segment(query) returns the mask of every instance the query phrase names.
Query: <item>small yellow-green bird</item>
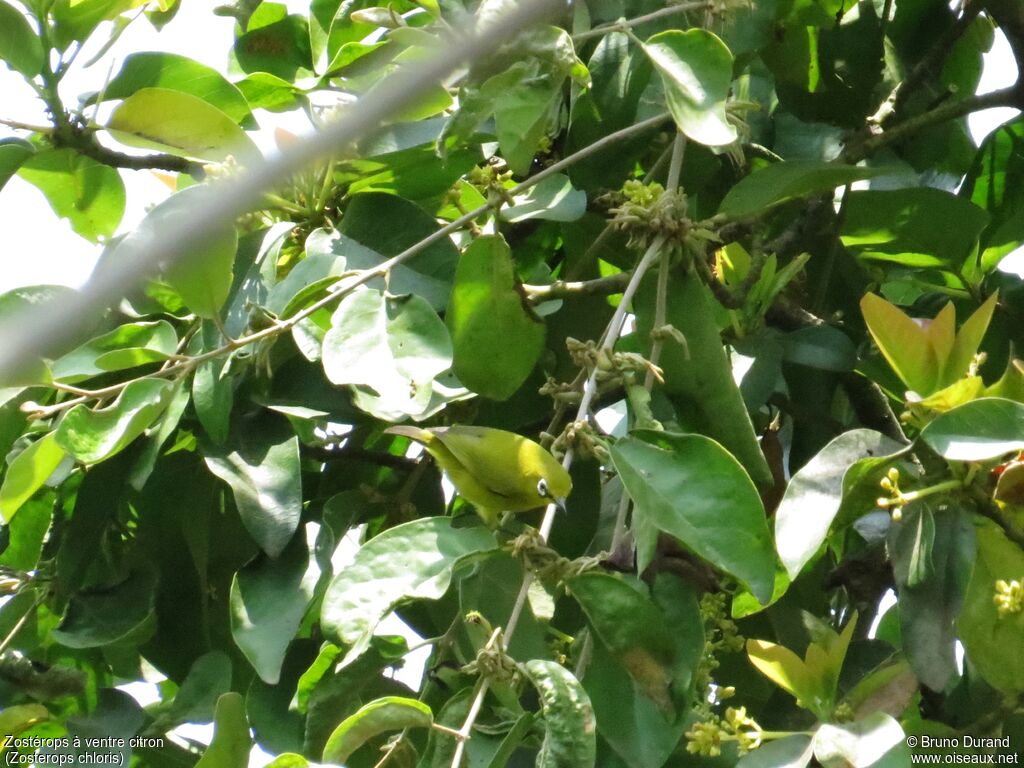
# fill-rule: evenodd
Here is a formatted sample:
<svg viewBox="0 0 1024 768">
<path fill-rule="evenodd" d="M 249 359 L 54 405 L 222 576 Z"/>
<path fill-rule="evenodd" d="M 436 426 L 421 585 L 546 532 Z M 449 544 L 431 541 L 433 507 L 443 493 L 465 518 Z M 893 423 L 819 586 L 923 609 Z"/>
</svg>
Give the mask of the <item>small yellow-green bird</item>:
<svg viewBox="0 0 1024 768">
<path fill-rule="evenodd" d="M 564 509 L 564 499 L 571 492 L 572 484 L 569 474 L 547 450 L 535 442 L 515 433 L 492 428 L 459 425 L 426 429 L 401 425 L 386 429 L 385 433 L 405 436 L 423 445 L 446 473 L 460 495 L 475 506 L 479 514 L 490 527 L 496 527 L 501 512 L 521 512 L 552 503 Z"/>
</svg>

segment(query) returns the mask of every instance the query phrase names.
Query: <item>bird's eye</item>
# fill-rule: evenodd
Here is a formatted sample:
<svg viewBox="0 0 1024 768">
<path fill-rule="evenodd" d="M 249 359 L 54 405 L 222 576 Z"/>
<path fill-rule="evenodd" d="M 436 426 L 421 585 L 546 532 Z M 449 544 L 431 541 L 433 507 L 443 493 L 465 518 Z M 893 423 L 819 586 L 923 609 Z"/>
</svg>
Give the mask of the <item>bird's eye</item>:
<svg viewBox="0 0 1024 768">
<path fill-rule="evenodd" d="M 538 482 L 537 487 L 537 491 L 538 495 L 544 498 L 550 498 L 551 496 L 546 480 L 542 477 Z"/>
</svg>

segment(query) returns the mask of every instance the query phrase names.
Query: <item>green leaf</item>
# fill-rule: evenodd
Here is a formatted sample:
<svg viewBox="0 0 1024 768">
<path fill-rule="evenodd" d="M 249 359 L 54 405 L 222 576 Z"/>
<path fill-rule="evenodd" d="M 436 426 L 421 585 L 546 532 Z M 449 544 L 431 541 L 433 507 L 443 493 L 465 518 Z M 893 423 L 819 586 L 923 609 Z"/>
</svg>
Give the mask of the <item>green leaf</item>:
<svg viewBox="0 0 1024 768">
<path fill-rule="evenodd" d="M 835 438 L 791 478 L 775 515 L 775 532 L 776 548 L 790 578 L 795 579 L 825 541 L 842 503 L 846 477 L 851 466 L 861 459 L 893 454 L 903 450 L 903 446 L 877 432 L 867 429 L 856 429 L 842 434 Z"/>
<path fill-rule="evenodd" d="M 151 378 L 146 378 L 134 381 L 127 385 L 111 405 L 101 409 L 93 410 L 84 403 L 75 406 L 67 412 L 55 431 L 57 443 L 80 462 L 87 464 L 94 464 L 105 460 L 119 452 L 144 432 L 165 410 L 173 393 L 173 385 L 168 381 Z"/>
<path fill-rule="evenodd" d="M 841 240 L 849 252 L 862 258 L 892 262 L 910 267 L 937 267 L 956 271 L 976 246 L 979 236 L 989 222 L 989 215 L 972 203 L 942 190 L 925 187 L 881 191 L 871 190 L 852 191 L 847 197 Z"/>
<path fill-rule="evenodd" d="M 206 102 L 224 113 L 236 123 L 241 122 L 250 115 L 250 108 L 243 93 L 216 70 L 184 56 L 175 53 L 146 51 L 129 54 L 125 59 L 120 71 L 110 82 L 102 94 L 104 100 L 127 99 L 143 88 L 160 88 L 189 94 Z"/>
<path fill-rule="evenodd" d="M 6 707 L 0 714 L 0 733 L 16 736 L 36 724 L 50 719 L 50 714 L 46 707 L 39 704 L 22 704 Z"/>
<path fill-rule="evenodd" d="M 368 387 L 378 400 L 373 407 L 410 415 L 422 414 L 429 406 L 433 379 L 452 365 L 452 343 L 444 324 L 425 299 L 415 295 L 392 296 L 373 290 L 360 290 L 344 298 L 331 318 L 331 327 L 324 338 L 322 358 L 325 373 L 333 384 Z"/>
<path fill-rule="evenodd" d="M 247 768 L 252 745 L 243 697 L 235 692 L 229 692 L 222 695 L 217 702 L 213 739 L 194 768 Z"/>
<path fill-rule="evenodd" d="M 312 765 L 305 758 L 298 754 L 292 753 L 284 753 L 279 755 L 273 760 L 267 764 L 266 768 L 308 768 Z"/>
<path fill-rule="evenodd" d="M 958 461 L 983 461 L 996 458 L 1012 451 L 1024 449 L 1024 404 L 998 398 L 982 398 L 964 404 L 937 417 L 922 430 L 921 439 L 931 448 L 946 459 Z"/>
<path fill-rule="evenodd" d="M 5 2 L 0 1 L 0 60 L 4 61 L 11 69 L 17 71 L 27 78 L 36 77 L 42 70 L 46 55 L 41 41 L 28 22 L 24 13 Z"/>
<path fill-rule="evenodd" d="M 610 133 L 631 126 L 636 120 L 641 97 L 650 80 L 653 69 L 647 56 L 622 32 L 611 32 L 602 36 L 587 64 L 592 78 L 591 88 L 578 94 L 573 100 L 565 149 L 566 154 L 575 152 L 594 143 Z M 567 171 L 574 183 L 588 191 L 619 187 L 628 176 L 649 140 L 649 136 L 641 136 L 630 142 L 622 142 L 573 164 Z"/>
<path fill-rule="evenodd" d="M 436 240 L 412 258 L 393 269 L 387 287 L 393 293 L 414 293 L 428 300 L 435 309 L 442 309 L 446 304 L 460 253 L 449 237 L 435 238 L 440 225 L 419 206 L 405 199 L 389 194 L 364 192 L 351 197 L 337 232 L 366 247 L 369 251 L 341 251 L 348 259 L 348 269 L 363 269 L 378 265 L 383 260 L 397 255 L 428 237 Z"/>
<path fill-rule="evenodd" d="M 585 677 L 584 683 L 594 709 L 599 734 L 629 768 L 662 768 L 680 741 L 686 728 L 686 716 L 670 717 L 650 698 L 642 693 L 626 671 L 610 654 L 598 638 L 593 645 L 593 656 Z M 701 640 L 698 648 L 703 649 L 704 645 Z"/>
<path fill-rule="evenodd" d="M 868 168 L 808 160 L 794 160 L 768 165 L 755 171 L 742 179 L 730 189 L 719 206 L 719 212 L 737 219 L 759 213 L 771 207 L 794 199 L 832 192 L 837 188 L 856 181 L 871 178 L 886 172 L 884 168 Z"/>
<path fill-rule="evenodd" d="M 140 0 L 57 0 L 52 6 L 50 11 L 55 23 L 54 41 L 59 49 L 65 49 L 73 41 L 83 41 L 90 36 L 101 22 L 114 19 L 127 10 L 140 4 Z"/>
<path fill-rule="evenodd" d="M 205 723 L 214 720 L 216 704 L 220 696 L 228 692 L 231 687 L 232 664 L 230 658 L 223 651 L 211 651 L 200 656 L 193 662 L 166 712 L 159 716 L 156 725 L 166 729 L 170 729 L 184 722 Z"/>
<path fill-rule="evenodd" d="M 203 318 L 215 317 L 228 298 L 233 280 L 233 267 L 238 244 L 237 234 L 233 222 L 226 222 L 200 246 L 190 249 L 188 253 L 170 263 L 162 263 L 160 267 L 166 281 L 178 294 L 192 312 Z M 128 235 L 110 257 L 110 261 L 115 265 L 122 247 L 133 254 L 144 250 L 173 232 L 185 230 L 189 227 L 196 210 L 209 200 L 209 187 L 195 185 L 176 193 L 149 212 L 138 228 Z"/>
<path fill-rule="evenodd" d="M 661 76 L 670 112 L 680 130 L 691 139 L 708 146 L 723 146 L 731 143 L 737 139 L 736 129 L 727 121 L 726 103 L 732 78 L 733 58 L 728 48 L 716 35 L 703 29 L 696 28 L 685 31 L 671 30 L 651 36 L 642 47 Z"/>
<path fill-rule="evenodd" d="M 796 734 L 791 736 L 768 742 L 749 752 L 741 758 L 735 768 L 805 768 L 810 762 L 813 756 L 813 742 L 811 737 L 803 734 Z"/>
<path fill-rule="evenodd" d="M 980 251 L 973 266 L 983 276 L 997 267 L 1002 258 L 1017 248 L 1024 240 L 1024 118 L 1019 117 L 1004 124 L 988 135 L 981 144 L 958 194 L 988 212 L 991 218 L 981 236 Z"/>
<path fill-rule="evenodd" d="M 685 345 L 675 340 L 666 341 L 660 362 L 664 375 L 664 388 L 679 418 L 689 429 L 708 435 L 734 455 L 759 487 L 772 487 L 774 479 L 760 446 L 740 390 L 734 379 L 729 357 L 723 345 L 716 319 L 716 303 L 707 287 L 695 273 L 681 274 L 677 272 L 670 275 L 666 299 L 665 320 L 685 337 Z M 656 278 L 652 273 L 642 284 L 634 303 L 639 339 L 648 340 L 655 326 L 657 302 Z"/>
<path fill-rule="evenodd" d="M 739 463 L 719 444 L 704 436 L 638 431 L 614 444 L 611 450 L 613 463 L 636 506 L 636 525 L 669 533 L 711 563 L 740 579 L 762 603 L 767 603 L 772 594 L 774 581 L 774 550 L 757 490 Z M 638 552 L 641 571 L 650 561 L 652 552 L 647 544 L 644 552 Z"/>
<path fill-rule="evenodd" d="M 234 84 L 242 94 L 251 109 L 264 109 L 274 112 L 288 111 L 299 107 L 305 100 L 304 92 L 289 82 L 267 72 L 256 72 Z"/>
<path fill-rule="evenodd" d="M 335 577 L 328 588 L 323 600 L 321 623 L 324 634 L 330 639 L 350 647 L 341 666 L 351 663 L 367 648 L 376 626 L 399 603 L 409 600 L 437 600 L 448 590 L 454 567 L 467 557 L 495 549 L 497 545 L 491 533 L 483 527 L 452 528 L 450 518 L 437 517 L 416 520 L 389 529 L 371 539 L 360 548 L 351 564 Z"/>
<path fill-rule="evenodd" d="M 957 625 L 967 657 L 987 683 L 998 690 L 1010 694 L 1018 694 L 1024 690 L 1024 612 L 1019 611 L 1000 616 L 994 598 L 997 592 L 997 581 L 1020 582 L 1024 573 L 1024 552 L 1019 545 L 1009 540 L 998 526 L 986 520 L 980 520 L 977 526 L 977 556 Z"/>
<path fill-rule="evenodd" d="M 814 736 L 814 755 L 824 768 L 843 768 L 876 766 L 880 768 L 900 768 L 911 765 L 910 752 L 903 729 L 893 717 L 883 712 L 875 712 L 854 723 L 840 726 L 827 723 L 820 726 Z"/>
<path fill-rule="evenodd" d="M 596 764 L 596 725 L 593 710 L 588 695 L 578 680 L 565 668 L 553 661 L 536 659 L 527 662 L 522 668 L 528 678 L 539 694 L 544 717 L 545 735 L 536 763 L 537 768 L 590 768 Z"/>
<path fill-rule="evenodd" d="M 368 741 L 382 733 L 409 728 L 429 728 L 433 722 L 433 713 L 429 706 L 417 700 L 403 697 L 392 696 L 374 700 L 361 707 L 357 712 L 340 723 L 331 735 L 323 753 L 323 762 L 344 765 L 351 754 Z"/>
<path fill-rule="evenodd" d="M 125 207 L 125 187 L 117 170 L 69 149 L 42 150 L 24 160 L 18 172 L 21 177 L 41 190 L 57 216 L 68 219 L 74 231 L 86 239 L 95 242 L 111 237 L 121 221 Z"/>
<path fill-rule="evenodd" d="M 130 146 L 167 152 L 175 155 L 222 162 L 230 155 L 240 159 L 258 155 L 258 151 L 252 141 L 229 115 L 196 95 L 162 87 L 146 87 L 136 91 L 115 108 L 110 117 L 106 127 L 117 140 Z"/>
<path fill-rule="evenodd" d="M 644 585 L 632 585 L 613 575 L 594 571 L 582 574 L 567 581 L 567 586 L 587 616 L 588 622 L 609 652 L 627 671 L 643 692 L 664 711 L 672 711 L 673 707 L 669 689 L 672 682 L 672 666 L 675 655 L 675 646 L 668 626 L 657 604 L 646 594 Z"/>
<path fill-rule="evenodd" d="M 58 359 L 50 366 L 53 380 L 72 384 L 107 372 L 127 369 L 150 363 L 163 361 L 175 354 L 178 340 L 174 327 L 165 320 L 125 324 L 89 341 Z"/>
<path fill-rule="evenodd" d="M 146 569 L 131 573 L 124 581 L 110 587 L 84 590 L 73 596 L 69 602 L 59 626 L 51 632 L 56 641 L 69 648 L 94 648 L 110 645 L 125 638 L 153 618 L 155 579 L 154 574 Z"/>
<path fill-rule="evenodd" d="M 285 654 L 298 629 L 312 599 L 320 574 L 320 568 L 310 549 L 315 545 L 317 526 L 310 524 L 305 528 L 300 528 L 276 560 L 263 556 L 252 562 L 236 573 L 231 585 L 230 602 L 232 636 L 261 679 L 272 686 L 278 683 Z"/>
<path fill-rule="evenodd" d="M 6 523 L 10 523 L 16 512 L 26 503 L 54 472 L 65 458 L 65 451 L 57 442 L 55 434 L 51 432 L 38 439 L 11 461 L 5 473 L 0 491 L 0 515 Z"/>
<path fill-rule="evenodd" d="M 27 141 L 15 138 L 0 139 L 0 190 L 15 173 L 26 159 L 35 153 L 35 147 Z"/>
<path fill-rule="evenodd" d="M 514 202 L 511 206 L 501 209 L 499 215 L 505 221 L 516 223 L 533 219 L 566 222 L 576 221 L 586 213 L 587 200 L 585 192 L 575 189 L 567 176 L 556 174 L 545 179 L 522 195 L 515 198 Z"/>
<path fill-rule="evenodd" d="M 0 528 L 0 542 L 5 536 L 8 540 L 5 548 L 0 547 L 0 565 L 26 572 L 36 569 L 40 559 L 44 543 L 47 538 L 53 517 L 55 496 L 47 494 L 42 497 L 23 504 L 16 518 L 12 520 L 6 529 Z"/>
<path fill-rule="evenodd" d="M 227 440 L 234 397 L 234 391 L 229 360 L 223 356 L 202 362 L 197 368 L 192 381 L 192 399 L 197 418 L 214 444 L 221 445 Z"/>
<path fill-rule="evenodd" d="M 287 752 L 282 755 L 280 755 L 266 764 L 266 768 L 309 768 L 310 763 L 303 757 L 292 752 Z"/>
<path fill-rule="evenodd" d="M 516 274 L 509 247 L 501 236 L 485 236 L 474 239 L 462 256 L 456 274 L 454 287 L 445 321 L 451 336 L 454 357 L 453 370 L 463 384 L 482 395 L 497 400 L 505 400 L 517 391 L 532 371 L 544 348 L 545 326 L 528 305 Z"/>
<path fill-rule="evenodd" d="M 284 421 L 276 417 L 259 421 L 247 420 L 233 434 L 225 446 L 207 447 L 204 451 L 204 458 L 210 471 L 230 486 L 243 523 L 261 549 L 272 558 L 277 558 L 284 550 L 298 527 L 302 510 L 302 490 L 298 439 Z"/>
<path fill-rule="evenodd" d="M 284 5 L 273 3 L 265 3 L 250 17 L 246 32 L 236 39 L 234 49 L 240 67 L 245 73 L 266 72 L 288 81 L 293 81 L 298 77 L 312 73 L 313 65 L 311 53 L 308 23 L 304 17 L 297 14 L 288 15 Z M 267 16 L 260 19 L 260 14 L 265 12 Z"/>
<path fill-rule="evenodd" d="M 522 73 L 513 69 L 495 76 L 486 86 L 496 91 L 502 91 L 494 103 L 496 133 L 502 154 L 512 171 L 521 176 L 527 173 L 540 144 L 547 131 L 552 111 L 559 102 L 562 80 L 547 76 L 524 78 Z"/>
<path fill-rule="evenodd" d="M 974 529 L 967 515 L 955 508 L 940 509 L 933 514 L 930 508 L 924 507 L 910 512 L 905 512 L 902 521 L 891 525 L 887 549 L 892 560 L 899 601 L 901 647 L 918 679 L 934 691 L 944 691 L 949 683 L 958 677 L 955 649 L 957 635 L 954 624 L 961 607 L 975 558 L 975 540 Z M 931 527 L 927 536 L 920 536 L 920 524 L 926 521 Z M 918 574 L 914 561 L 922 561 L 924 573 Z"/>
</svg>

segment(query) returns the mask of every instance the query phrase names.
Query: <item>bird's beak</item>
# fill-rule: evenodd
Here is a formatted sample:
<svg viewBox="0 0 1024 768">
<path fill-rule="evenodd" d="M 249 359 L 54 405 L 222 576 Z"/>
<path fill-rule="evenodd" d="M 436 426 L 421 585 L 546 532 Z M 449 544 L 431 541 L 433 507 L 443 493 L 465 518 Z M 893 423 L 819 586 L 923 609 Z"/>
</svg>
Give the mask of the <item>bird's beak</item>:
<svg viewBox="0 0 1024 768">
<path fill-rule="evenodd" d="M 553 499 L 553 502 L 560 512 L 567 513 L 566 500 L 565 496 Z"/>
</svg>

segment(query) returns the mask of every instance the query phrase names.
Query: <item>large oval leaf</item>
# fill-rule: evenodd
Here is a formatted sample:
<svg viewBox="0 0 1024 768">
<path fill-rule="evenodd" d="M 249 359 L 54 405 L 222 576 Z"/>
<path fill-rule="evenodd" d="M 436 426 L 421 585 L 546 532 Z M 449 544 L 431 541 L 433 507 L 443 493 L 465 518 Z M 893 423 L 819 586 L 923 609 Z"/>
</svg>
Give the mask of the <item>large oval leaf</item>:
<svg viewBox="0 0 1024 768">
<path fill-rule="evenodd" d="M 750 478 L 736 460 L 716 442 L 703 436 L 639 431 L 613 445 L 611 451 L 612 460 L 635 506 L 634 525 L 637 530 L 638 559 L 641 570 L 651 562 L 657 531 L 669 533 L 709 562 L 740 579 L 764 605 L 771 599 L 774 581 L 774 551 L 760 498 Z"/>
<path fill-rule="evenodd" d="M 401 601 L 412 599 L 437 600 L 447 591 L 454 567 L 464 558 L 495 549 L 497 545 L 491 532 L 481 527 L 453 529 L 450 518 L 436 517 L 417 520 L 391 528 L 375 537 L 361 547 L 352 563 L 334 578 L 324 597 L 321 615 L 322 630 L 329 639 L 351 646 L 341 666 L 355 660 L 366 648 L 377 624 Z"/>
<path fill-rule="evenodd" d="M 38 152 L 24 160 L 17 174 L 41 190 L 57 216 L 68 219 L 74 231 L 86 239 L 95 242 L 112 236 L 120 223 L 125 209 L 125 187 L 117 170 L 70 149 L 52 149 Z"/>
<path fill-rule="evenodd" d="M 795 578 L 823 544 L 834 520 L 840 509 L 846 487 L 845 479 L 848 472 L 857 461 L 870 457 L 875 458 L 896 453 L 904 449 L 901 445 L 879 433 L 866 429 L 857 429 L 845 433 L 835 438 L 792 477 L 776 512 L 775 521 L 776 548 L 789 576 Z"/>
<path fill-rule="evenodd" d="M 737 137 L 736 130 L 727 120 L 725 107 L 732 78 L 733 58 L 727 46 L 713 33 L 698 28 L 685 31 L 671 30 L 654 35 L 644 43 L 644 49 L 662 78 L 669 109 L 681 132 L 693 140 L 709 146 L 720 146 L 732 143 Z"/>
<path fill-rule="evenodd" d="M 230 155 L 242 158 L 259 154 L 252 141 L 230 116 L 198 96 L 166 88 L 152 87 L 140 89 L 127 98 L 113 111 L 106 128 L 120 141 L 130 146 L 161 150 L 176 155 L 223 162 Z"/>
<path fill-rule="evenodd" d="M 663 710 L 672 710 L 669 688 L 672 681 L 672 665 L 675 655 L 675 646 L 668 626 L 659 608 L 641 585 L 631 585 L 611 574 L 596 572 L 588 572 L 569 580 L 567 586 L 587 615 L 588 621 L 611 655 L 623 665 L 647 696 Z"/>
<path fill-rule="evenodd" d="M 247 420 L 225 445 L 205 448 L 204 457 L 210 471 L 230 486 L 243 523 L 256 542 L 271 557 L 276 558 L 282 553 L 298 526 L 302 509 L 302 494 L 298 438 L 287 425 L 275 419 L 253 423 Z"/>
<path fill-rule="evenodd" d="M 231 585 L 230 602 L 232 636 L 261 679 L 270 685 L 278 684 L 286 651 L 295 635 L 311 601 L 320 575 L 319 565 L 310 550 L 316 544 L 317 526 L 308 523 L 306 529 L 299 529 L 277 559 L 262 557 L 250 563 L 236 573 Z"/>
<path fill-rule="evenodd" d="M 216 70 L 182 55 L 166 52 L 144 51 L 130 54 L 125 59 L 120 71 L 109 84 L 102 94 L 103 100 L 126 99 L 144 88 L 156 87 L 185 93 L 198 98 L 220 110 L 235 122 L 240 122 L 250 115 L 250 108 L 241 91 Z"/>
<path fill-rule="evenodd" d="M 45 61 L 45 54 L 43 46 L 38 36 L 30 26 L 23 12 L 0 0 L 0 53 L 0 59 L 12 69 L 31 79 L 40 73 Z"/>
<path fill-rule="evenodd" d="M 324 337 L 322 357 L 324 370 L 333 384 L 369 387 L 378 398 L 373 407 L 415 416 L 423 413 L 430 404 L 434 378 L 449 368 L 452 362 L 452 344 L 446 327 L 427 301 L 416 295 L 391 296 L 375 290 L 361 290 L 344 298 L 331 318 L 331 327 Z"/>
<path fill-rule="evenodd" d="M 993 599 L 996 593 L 996 582 L 1001 580 L 1008 583 L 1021 581 L 1024 574 L 1024 553 L 1018 545 L 1010 541 L 997 526 L 987 521 L 982 521 L 977 529 L 977 557 L 962 609 L 957 621 L 959 636 L 968 657 L 984 679 L 996 689 L 1014 694 L 1024 691 L 1024 611 L 1000 615 Z"/>
<path fill-rule="evenodd" d="M 596 762 L 596 726 L 592 706 L 588 696 L 580 683 L 570 671 L 553 661 L 536 659 L 526 663 L 523 668 L 528 678 L 539 694 L 544 715 L 545 735 L 536 763 L 537 768 L 588 768 Z"/>
<path fill-rule="evenodd" d="M 244 768 L 248 766 L 252 742 L 245 710 L 245 701 L 239 693 L 229 692 L 222 695 L 217 701 L 215 718 L 213 739 L 200 760 L 195 764 L 195 768 Z"/>
<path fill-rule="evenodd" d="M 924 187 L 895 190 L 863 190 L 851 192 L 847 197 L 841 239 L 848 251 L 861 257 L 920 267 L 942 267 L 956 272 L 971 252 L 989 221 L 989 214 L 969 201 L 942 190 Z"/>
<path fill-rule="evenodd" d="M 1012 451 L 1024 449 L 1024 404 L 999 398 L 983 398 L 963 404 L 939 416 L 923 429 L 921 439 L 944 458 L 959 461 L 983 461 L 1001 456 Z"/>
<path fill-rule="evenodd" d="M 56 381 L 73 383 L 107 372 L 121 370 L 164 360 L 175 354 L 178 340 L 174 327 L 164 320 L 126 324 L 89 341 L 55 361 L 51 366 L 52 378 Z"/>
<path fill-rule="evenodd" d="M 103 409 L 93 410 L 86 404 L 79 404 L 68 411 L 60 422 L 55 433 L 58 444 L 79 461 L 88 464 L 101 462 L 119 452 L 140 435 L 157 419 L 167 406 L 173 393 L 173 385 L 169 381 L 151 378 L 146 378 L 129 383 L 112 404 Z"/>
<path fill-rule="evenodd" d="M 544 347 L 545 325 L 527 305 L 516 275 L 509 247 L 501 236 L 477 237 L 462 255 L 445 321 L 451 335 L 454 351 L 454 372 L 468 388 L 495 400 L 505 400 L 518 390 L 533 369 Z"/>
<path fill-rule="evenodd" d="M 65 450 L 57 443 L 54 433 L 50 433 L 35 441 L 9 463 L 0 488 L 0 517 L 9 524 L 17 511 L 45 482 L 58 467 L 65 458 Z"/>
<path fill-rule="evenodd" d="M 885 169 L 874 169 L 810 160 L 794 160 L 772 164 L 759 169 L 742 179 L 730 189 L 720 204 L 719 213 L 738 218 L 753 215 L 775 205 L 797 198 L 834 191 L 837 187 L 885 173 Z"/>
<path fill-rule="evenodd" d="M 342 721 L 331 735 L 323 752 L 323 762 L 344 765 L 350 755 L 369 740 L 383 733 L 410 728 L 429 728 L 433 722 L 433 713 L 429 706 L 415 699 L 393 696 L 377 699 L 363 706 L 354 714 Z"/>
<path fill-rule="evenodd" d="M 151 572 L 144 570 L 130 574 L 122 583 L 106 588 L 95 588 L 80 592 L 71 598 L 59 627 L 53 631 L 54 638 L 61 644 L 70 648 L 96 648 L 114 643 L 124 638 L 152 617 L 154 600 L 155 578 Z"/>
</svg>

